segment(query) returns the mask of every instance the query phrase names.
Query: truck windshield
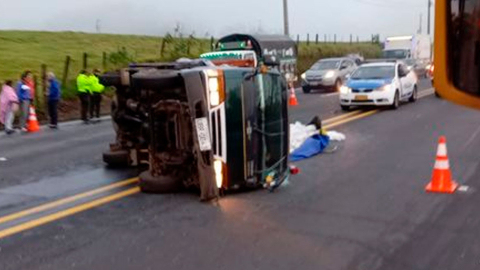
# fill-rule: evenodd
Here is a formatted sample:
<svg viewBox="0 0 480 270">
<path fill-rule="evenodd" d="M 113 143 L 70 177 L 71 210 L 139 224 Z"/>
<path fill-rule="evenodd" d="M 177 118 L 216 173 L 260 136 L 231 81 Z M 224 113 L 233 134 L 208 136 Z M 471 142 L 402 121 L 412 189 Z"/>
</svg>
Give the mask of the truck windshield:
<svg viewBox="0 0 480 270">
<path fill-rule="evenodd" d="M 330 61 L 321 61 L 315 64 L 311 67 L 311 70 L 327 70 L 338 69 L 340 65 L 340 61 L 334 61 L 328 60 Z"/>
<path fill-rule="evenodd" d="M 355 80 L 378 79 L 387 79 L 394 78 L 395 74 L 395 67 L 394 65 L 390 65 L 388 66 L 377 66 L 365 67 L 361 67 L 355 71 L 351 78 Z"/>
<path fill-rule="evenodd" d="M 389 59 L 404 59 L 408 57 L 408 50 L 387 50 L 383 52 L 383 57 Z"/>
</svg>

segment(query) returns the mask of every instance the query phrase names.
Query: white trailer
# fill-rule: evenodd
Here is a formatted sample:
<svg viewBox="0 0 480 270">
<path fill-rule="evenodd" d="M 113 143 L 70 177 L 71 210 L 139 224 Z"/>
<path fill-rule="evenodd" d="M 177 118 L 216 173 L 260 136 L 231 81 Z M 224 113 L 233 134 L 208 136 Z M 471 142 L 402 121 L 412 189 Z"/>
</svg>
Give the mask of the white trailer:
<svg viewBox="0 0 480 270">
<path fill-rule="evenodd" d="M 404 36 L 388 37 L 385 42 L 385 46 L 383 52 L 383 57 L 390 59 L 413 59 L 429 61 L 431 58 L 431 50 L 432 50 L 430 37 L 426 35 L 413 35 L 411 36 Z"/>
</svg>

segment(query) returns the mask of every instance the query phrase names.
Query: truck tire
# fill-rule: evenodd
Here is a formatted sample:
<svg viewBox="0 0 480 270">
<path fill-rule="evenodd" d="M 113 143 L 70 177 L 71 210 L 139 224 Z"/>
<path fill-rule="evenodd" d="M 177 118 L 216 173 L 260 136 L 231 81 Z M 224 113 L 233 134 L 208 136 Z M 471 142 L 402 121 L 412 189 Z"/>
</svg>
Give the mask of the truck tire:
<svg viewBox="0 0 480 270">
<path fill-rule="evenodd" d="M 119 150 L 121 151 L 117 151 L 111 152 L 113 151 L 104 152 L 103 155 L 103 160 L 108 166 L 113 167 L 126 167 L 130 165 L 130 161 L 129 152 L 126 150 Z"/>
<path fill-rule="evenodd" d="M 181 78 L 178 72 L 161 70 L 148 70 L 142 71 L 137 73 L 132 76 L 132 79 L 136 87 L 147 89 L 156 89 L 160 87 L 165 88 L 172 88 L 181 85 Z"/>
<path fill-rule="evenodd" d="M 139 186 L 142 192 L 147 193 L 157 193 L 159 194 L 174 193 L 179 191 L 181 187 L 181 182 L 171 176 L 165 176 L 161 175 L 156 177 L 151 175 L 150 171 L 146 171 L 141 173 L 139 177 Z"/>
<path fill-rule="evenodd" d="M 303 86 L 305 87 L 302 87 L 302 89 L 305 94 L 309 94 L 311 92 L 311 88 L 307 86 Z"/>
<path fill-rule="evenodd" d="M 341 105 L 341 108 L 342 110 L 347 112 L 351 110 L 351 107 L 347 105 Z"/>
</svg>

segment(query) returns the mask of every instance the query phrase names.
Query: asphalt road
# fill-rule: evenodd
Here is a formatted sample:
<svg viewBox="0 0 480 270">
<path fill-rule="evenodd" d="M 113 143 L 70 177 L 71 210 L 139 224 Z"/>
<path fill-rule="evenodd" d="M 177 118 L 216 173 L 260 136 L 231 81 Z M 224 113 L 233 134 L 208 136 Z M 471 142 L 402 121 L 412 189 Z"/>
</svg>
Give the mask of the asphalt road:
<svg viewBox="0 0 480 270">
<path fill-rule="evenodd" d="M 104 168 L 100 161 L 100 153 L 114 136 L 107 122 L 95 126 L 67 125 L 55 134 L 46 131 L 40 134 L 0 138 L 0 157 L 6 157 L 7 161 L 0 162 L 0 269 L 268 269 L 353 269 L 358 270 L 395 269 L 463 269 L 480 269 L 480 205 L 480 174 L 477 150 L 480 146 L 480 120 L 478 112 L 454 105 L 430 95 L 413 104 L 406 104 L 396 111 L 381 111 L 334 128 L 346 134 L 347 140 L 338 152 L 323 155 L 298 163 L 302 173 L 273 193 L 259 191 L 230 195 L 214 203 L 199 203 L 196 194 L 154 195 L 137 194 L 6 237 L 1 236 L 10 225 L 2 222 L 1 216 L 134 176 L 135 170 L 111 171 Z M 470 191 L 451 195 L 426 194 L 423 189 L 430 179 L 439 135 L 447 135 L 453 173 L 459 183 L 470 186 Z M 292 120 L 307 121 L 317 113 L 325 119 L 340 114 L 337 97 L 298 93 L 300 105 L 290 111 Z"/>
</svg>

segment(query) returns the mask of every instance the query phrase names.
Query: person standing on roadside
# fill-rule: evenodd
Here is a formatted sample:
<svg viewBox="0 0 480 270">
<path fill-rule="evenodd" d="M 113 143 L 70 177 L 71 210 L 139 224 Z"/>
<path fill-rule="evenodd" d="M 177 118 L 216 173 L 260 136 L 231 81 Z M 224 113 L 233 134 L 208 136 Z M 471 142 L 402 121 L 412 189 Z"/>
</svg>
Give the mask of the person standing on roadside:
<svg viewBox="0 0 480 270">
<path fill-rule="evenodd" d="M 82 70 L 78 76 L 76 82 L 77 80 L 77 89 L 81 107 L 81 119 L 84 123 L 85 124 L 89 124 L 88 112 L 90 107 L 90 103 L 91 83 L 89 78 L 89 74 L 86 70 Z"/>
<path fill-rule="evenodd" d="M 32 76 L 32 72 L 27 71 L 22 74 L 21 79 L 17 85 L 17 89 L 18 97 L 20 105 L 21 112 L 20 123 L 20 127 L 22 132 L 27 132 L 27 120 L 29 116 L 29 112 L 30 106 L 32 102 L 31 90 L 27 83 L 31 82 L 33 80 Z"/>
<path fill-rule="evenodd" d="M 96 121 L 94 122 L 100 122 L 100 111 L 102 98 L 102 94 L 105 88 L 99 81 L 100 71 L 96 68 L 93 73 L 89 77 L 89 78 L 91 85 L 91 100 L 90 113 L 90 117 L 93 121 L 94 117 L 96 117 Z"/>
<path fill-rule="evenodd" d="M 31 71 L 27 70 L 25 73 L 27 74 L 26 80 L 25 82 L 26 84 L 30 89 L 31 105 L 34 105 L 35 97 L 35 85 L 33 73 Z"/>
<path fill-rule="evenodd" d="M 13 128 L 13 122 L 15 117 L 15 113 L 18 109 L 18 105 L 19 101 L 17 95 L 12 87 L 12 80 L 7 80 L 3 86 L 0 95 L 0 121 L 5 127 L 5 132 L 9 135 L 15 132 Z"/>
<path fill-rule="evenodd" d="M 49 127 L 52 129 L 57 129 L 58 127 L 58 103 L 60 99 L 61 93 L 61 89 L 60 84 L 56 78 L 53 72 L 49 72 L 47 75 L 48 85 L 48 109 L 50 121 Z"/>
</svg>

